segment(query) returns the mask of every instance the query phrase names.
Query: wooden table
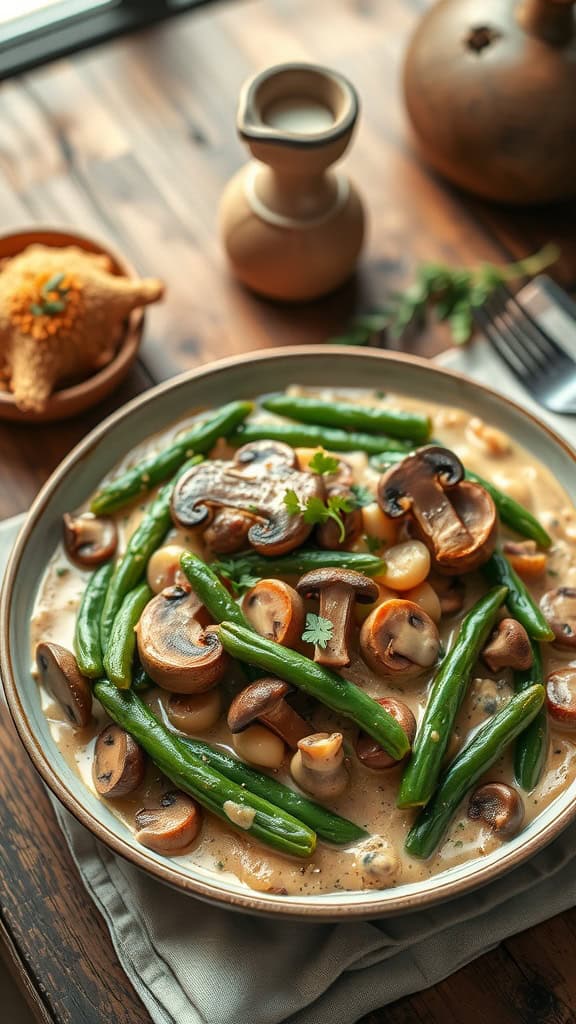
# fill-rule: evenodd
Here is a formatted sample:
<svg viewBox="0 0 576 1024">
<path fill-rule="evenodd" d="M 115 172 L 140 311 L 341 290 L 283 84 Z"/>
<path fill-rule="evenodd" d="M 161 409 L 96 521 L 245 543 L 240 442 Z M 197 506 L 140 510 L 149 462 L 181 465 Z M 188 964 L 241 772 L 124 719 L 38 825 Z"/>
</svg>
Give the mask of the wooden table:
<svg viewBox="0 0 576 1024">
<path fill-rule="evenodd" d="M 469 264 L 484 259 L 500 261 L 527 254 L 553 238 L 563 247 L 556 275 L 566 286 L 576 286 L 575 209 L 517 211 L 480 204 L 447 187 L 417 161 L 410 148 L 398 85 L 401 55 L 418 14 L 427 5 L 419 0 L 240 0 L 208 6 L 145 33 L 97 49 L 2 85 L 0 95 L 0 221 L 3 231 L 30 222 L 69 224 L 114 243 L 144 272 L 162 276 L 170 286 L 165 304 L 150 311 L 141 358 L 129 380 L 106 406 L 73 421 L 49 427 L 0 426 L 0 516 L 25 510 L 41 484 L 71 447 L 112 408 L 161 379 L 220 356 L 272 345 L 321 341 L 342 328 L 353 311 L 372 308 L 409 277 L 414 262 L 427 259 Z M 296 309 L 259 302 L 228 277 L 215 227 L 218 197 L 226 180 L 245 158 L 234 132 L 234 111 L 240 83 L 257 68 L 290 59 L 319 61 L 350 76 L 362 97 L 362 118 L 348 166 L 364 194 L 370 213 L 370 232 L 358 279 L 327 300 Z M 0 707 L 0 791 L 2 832 L 0 847 L 0 945 L 38 1020 L 70 1024 L 146 1024 L 148 1017 L 117 962 L 105 925 L 87 898 L 53 818 L 47 798 L 17 738 L 6 710 Z M 574 1021 L 576 914 L 573 910 L 512 939 L 441 984 L 373 1014 L 363 1022 L 397 1024 L 414 1020 L 500 1024 Z M 444 347 L 447 339 L 436 329 L 410 341 L 411 349 L 430 355 Z"/>
</svg>

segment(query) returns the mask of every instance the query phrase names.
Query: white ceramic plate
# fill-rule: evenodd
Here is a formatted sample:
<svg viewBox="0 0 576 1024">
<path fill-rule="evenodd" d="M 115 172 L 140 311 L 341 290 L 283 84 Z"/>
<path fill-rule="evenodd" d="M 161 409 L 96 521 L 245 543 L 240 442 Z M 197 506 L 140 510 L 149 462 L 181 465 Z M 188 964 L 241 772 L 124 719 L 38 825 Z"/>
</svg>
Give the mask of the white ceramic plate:
<svg viewBox="0 0 576 1024">
<path fill-rule="evenodd" d="M 302 897 L 261 894 L 176 858 L 166 858 L 140 846 L 129 831 L 68 767 L 51 736 L 41 707 L 37 688 L 30 675 L 29 638 L 23 624 L 30 621 L 39 579 L 60 538 L 62 513 L 81 504 L 127 450 L 197 408 L 215 407 L 234 399 L 247 398 L 294 383 L 314 386 L 379 388 L 468 409 L 504 431 L 549 467 L 576 504 L 575 453 L 559 436 L 511 401 L 458 374 L 439 369 L 425 361 L 371 350 L 351 351 L 341 347 L 316 347 L 270 351 L 223 361 L 179 377 L 146 393 L 108 418 L 67 457 L 39 494 L 20 534 L 8 566 L 2 601 L 2 671 L 9 705 L 22 741 L 40 774 L 64 805 L 107 846 L 157 877 L 182 890 L 239 909 L 319 920 L 397 914 L 455 896 L 489 881 L 518 864 L 550 842 L 576 815 L 576 783 L 568 788 L 517 837 L 487 856 L 459 865 L 427 881 L 400 885 L 385 891 L 343 892 Z"/>
</svg>

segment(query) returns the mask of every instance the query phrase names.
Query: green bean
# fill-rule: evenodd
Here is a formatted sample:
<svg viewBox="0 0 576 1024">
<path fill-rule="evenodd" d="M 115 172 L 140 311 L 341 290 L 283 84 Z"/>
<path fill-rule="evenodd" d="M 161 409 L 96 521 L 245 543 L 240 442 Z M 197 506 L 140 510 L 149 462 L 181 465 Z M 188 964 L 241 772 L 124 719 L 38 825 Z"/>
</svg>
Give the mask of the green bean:
<svg viewBox="0 0 576 1024">
<path fill-rule="evenodd" d="M 404 772 L 399 791 L 397 805 L 402 808 L 426 804 L 434 791 L 457 714 L 463 700 L 475 662 L 495 622 L 499 609 L 506 597 L 507 591 L 505 587 L 499 587 L 486 594 L 471 608 L 462 621 L 459 632 L 453 645 L 442 661 L 432 682 L 427 704 L 414 744 L 412 754 Z"/>
<path fill-rule="evenodd" d="M 227 436 L 243 421 L 253 408 L 253 403 L 244 401 L 236 401 L 225 405 L 202 422 L 194 425 L 168 448 L 143 460 L 136 466 L 126 471 L 106 485 L 92 499 L 90 510 L 97 515 L 108 514 L 128 504 L 136 497 L 151 490 L 158 484 L 172 476 L 187 459 L 194 454 L 205 453 L 211 449 L 219 438 Z"/>
<path fill-rule="evenodd" d="M 516 533 L 533 540 L 542 548 L 550 547 L 552 540 L 548 533 L 535 517 L 523 506 L 500 490 L 494 485 L 473 471 L 465 468 L 465 475 L 466 479 L 479 484 L 490 494 L 498 511 L 501 521 Z M 406 454 L 390 452 L 372 456 L 369 463 L 377 472 L 383 472 L 391 466 L 403 460 Z"/>
<path fill-rule="evenodd" d="M 227 813 L 242 807 L 246 816 L 246 826 L 242 831 L 288 854 L 307 858 L 315 851 L 316 834 L 305 824 L 272 803 L 229 779 L 194 754 L 188 743 L 165 728 L 138 696 L 131 691 L 120 691 L 109 681 L 103 678 L 94 685 L 94 694 L 111 718 L 131 735 L 150 757 L 155 764 L 175 785 L 195 798 L 200 804 L 235 828 L 240 828 Z"/>
<path fill-rule="evenodd" d="M 269 776 L 250 767 L 231 755 L 200 740 L 182 737 L 182 740 L 195 756 L 247 790 L 270 801 L 309 826 L 322 838 L 328 842 L 339 844 L 351 843 L 365 837 L 367 833 L 355 824 L 324 807 L 310 800 Z"/>
<path fill-rule="evenodd" d="M 84 592 L 80 608 L 76 620 L 74 638 L 74 650 L 78 666 L 82 674 L 90 678 L 98 678 L 103 672 L 103 665 L 100 635 L 100 619 L 106 595 L 113 570 L 113 562 L 107 562 L 96 570 L 91 576 Z"/>
<path fill-rule="evenodd" d="M 480 778 L 499 758 L 510 743 L 535 719 L 543 705 L 545 691 L 543 686 L 535 685 L 513 696 L 505 707 L 485 723 L 447 769 L 432 799 L 422 811 L 408 835 L 405 846 L 408 853 L 414 857 L 425 858 L 431 856 L 442 839 L 460 803 Z"/>
<path fill-rule="evenodd" d="M 362 431 L 369 433 L 384 433 L 397 438 L 407 438 L 414 442 L 423 443 L 429 439 L 431 428 L 430 417 L 416 413 L 386 408 L 376 408 L 340 401 L 327 401 L 312 397 L 293 397 L 283 393 L 266 396 L 261 403 L 265 409 L 300 422 L 330 427 Z"/>
<path fill-rule="evenodd" d="M 309 548 L 300 548 L 287 555 L 273 558 L 262 556 L 252 552 L 241 554 L 235 558 L 221 559 L 211 565 L 216 573 L 221 567 L 225 574 L 232 574 L 236 563 L 243 572 L 258 577 L 301 575 L 315 568 L 345 568 L 352 569 L 369 576 L 376 576 L 385 573 L 385 561 L 371 554 L 359 552 L 350 552 L 342 550 L 324 550 Z"/>
<path fill-rule="evenodd" d="M 186 552 L 181 556 L 180 565 L 195 592 L 216 622 L 230 621 L 249 629 L 251 628 L 240 607 L 233 599 L 226 588 L 209 566 L 204 563 L 198 556 L 190 552 Z"/>
<path fill-rule="evenodd" d="M 532 791 L 539 781 L 546 760 L 548 745 L 548 717 L 546 707 L 542 707 L 534 719 L 516 740 L 514 752 L 514 770 L 517 783 L 526 792 Z M 533 656 L 533 664 L 529 669 L 514 672 L 514 685 L 516 693 L 521 693 L 534 684 L 543 684 L 544 676 L 541 651 L 538 643 L 531 641 Z"/>
<path fill-rule="evenodd" d="M 132 682 L 132 670 L 136 641 L 135 629 L 144 608 L 153 596 L 153 593 L 146 583 L 142 583 L 126 595 L 114 620 L 107 649 L 104 656 L 104 668 L 109 679 L 120 689 L 128 689 Z"/>
<path fill-rule="evenodd" d="M 516 573 L 502 552 L 496 551 L 481 569 L 490 584 L 508 587 L 508 594 L 506 602 L 510 615 L 523 625 L 530 637 L 537 641 L 550 641 L 554 639 L 553 631 L 523 582 Z"/>
<path fill-rule="evenodd" d="M 320 447 L 339 452 L 362 451 L 372 454 L 388 451 L 401 451 L 408 453 L 411 447 L 410 443 L 386 436 L 347 431 L 335 428 L 293 423 L 263 422 L 250 423 L 245 424 L 228 437 L 229 442 L 236 446 L 259 440 L 271 440 L 285 443 L 293 447 Z"/>
<path fill-rule="evenodd" d="M 362 690 L 342 677 L 296 652 L 258 635 L 250 630 L 230 622 L 223 622 L 217 631 L 224 648 L 234 657 L 241 661 L 265 670 L 292 684 L 323 703 L 332 710 L 349 718 L 376 740 L 390 755 L 399 760 L 409 751 L 410 745 L 405 732 L 394 718 Z"/>
<path fill-rule="evenodd" d="M 106 652 L 111 629 L 116 615 L 126 594 L 136 586 L 145 575 L 148 561 L 153 552 L 160 546 L 171 526 L 170 502 L 173 489 L 177 481 L 193 466 L 202 460 L 203 456 L 195 456 L 181 466 L 174 478 L 162 487 L 148 508 L 142 520 L 130 538 L 124 555 L 118 562 L 108 588 L 102 612 L 100 628 L 102 650 Z"/>
</svg>

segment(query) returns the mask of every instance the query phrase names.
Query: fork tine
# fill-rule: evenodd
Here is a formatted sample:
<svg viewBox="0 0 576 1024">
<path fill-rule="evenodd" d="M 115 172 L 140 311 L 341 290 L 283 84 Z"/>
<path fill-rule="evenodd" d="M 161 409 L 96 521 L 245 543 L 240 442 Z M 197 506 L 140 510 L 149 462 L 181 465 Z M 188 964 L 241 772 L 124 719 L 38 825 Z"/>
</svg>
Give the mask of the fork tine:
<svg viewBox="0 0 576 1024">
<path fill-rule="evenodd" d="M 529 332 L 524 333 L 509 311 L 507 304 L 508 298 L 503 290 L 499 289 L 489 296 L 485 304 L 486 310 L 497 330 L 507 338 L 522 362 L 528 364 L 534 373 L 544 372 L 549 366 L 554 354 L 545 352 L 534 340 Z"/>
<path fill-rule="evenodd" d="M 523 328 L 542 352 L 550 353 L 555 359 L 574 363 L 569 354 L 548 332 L 542 324 L 535 320 L 530 311 L 521 304 L 516 293 L 514 293 L 504 284 L 501 290 L 507 295 L 507 308 L 520 329 Z"/>
<path fill-rule="evenodd" d="M 526 364 L 519 358 L 514 349 L 510 347 L 501 335 L 484 307 L 476 307 L 474 310 L 474 317 L 478 326 L 501 357 L 515 375 L 524 381 L 528 377 L 532 376 L 532 372 Z"/>
<path fill-rule="evenodd" d="M 538 355 L 534 354 L 519 334 L 511 329 L 500 307 L 493 301 L 487 300 L 484 306 L 486 315 L 492 325 L 493 330 L 500 340 L 501 345 L 505 346 L 514 356 L 517 362 L 525 368 L 525 375 L 535 376 L 544 372 L 544 365 Z"/>
</svg>

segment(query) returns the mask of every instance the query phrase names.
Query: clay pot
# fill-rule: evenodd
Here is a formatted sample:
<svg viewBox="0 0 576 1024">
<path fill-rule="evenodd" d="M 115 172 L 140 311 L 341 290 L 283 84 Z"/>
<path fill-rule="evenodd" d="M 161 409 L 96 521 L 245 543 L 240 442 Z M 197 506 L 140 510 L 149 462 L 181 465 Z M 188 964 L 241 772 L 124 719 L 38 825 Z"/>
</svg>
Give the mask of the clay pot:
<svg viewBox="0 0 576 1024">
<path fill-rule="evenodd" d="M 407 52 L 404 71 L 404 85 L 407 108 L 423 155 L 434 168 L 459 186 L 488 199 L 517 204 L 541 203 L 566 199 L 576 195 L 576 25 L 572 0 L 442 0 L 422 18 Z"/>
<path fill-rule="evenodd" d="M 240 95 L 237 129 L 255 159 L 232 178 L 221 199 L 220 226 L 223 241 L 233 272 L 247 287 L 269 298 L 291 301 L 312 299 L 336 289 L 352 273 L 362 245 L 365 220 L 359 195 L 346 177 L 328 170 L 349 145 L 358 115 L 358 98 L 351 84 L 337 73 L 309 64 L 287 64 L 269 68 L 246 83 Z"/>
</svg>

